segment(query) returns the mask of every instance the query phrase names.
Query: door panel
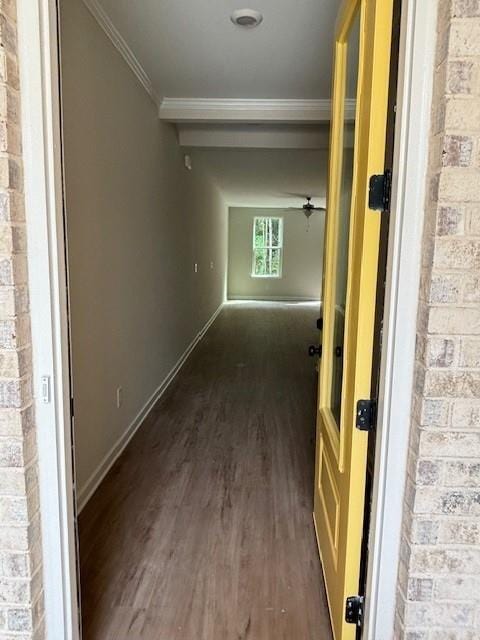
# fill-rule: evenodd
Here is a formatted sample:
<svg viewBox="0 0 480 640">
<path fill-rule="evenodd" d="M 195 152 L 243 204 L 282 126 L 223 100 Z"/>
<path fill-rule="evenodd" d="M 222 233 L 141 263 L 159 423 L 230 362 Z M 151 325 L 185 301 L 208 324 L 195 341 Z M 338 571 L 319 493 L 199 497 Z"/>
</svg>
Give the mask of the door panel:
<svg viewBox="0 0 480 640">
<path fill-rule="evenodd" d="M 354 640 L 356 631 L 355 626 L 344 622 L 345 598 L 358 593 L 363 517 L 368 434 L 355 428 L 356 406 L 357 400 L 370 398 L 377 272 L 379 251 L 380 213 L 368 210 L 368 183 L 370 175 L 383 172 L 384 166 L 392 11 L 393 0 L 343 0 L 337 19 L 327 214 L 325 269 L 323 299 L 323 354 L 319 379 L 314 516 L 335 640 Z"/>
</svg>

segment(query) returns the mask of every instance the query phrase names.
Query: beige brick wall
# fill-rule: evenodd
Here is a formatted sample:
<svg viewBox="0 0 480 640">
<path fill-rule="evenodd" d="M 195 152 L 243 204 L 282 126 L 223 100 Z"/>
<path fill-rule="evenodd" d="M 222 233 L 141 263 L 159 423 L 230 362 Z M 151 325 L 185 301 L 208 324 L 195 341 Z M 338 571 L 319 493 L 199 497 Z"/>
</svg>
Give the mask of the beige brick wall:
<svg viewBox="0 0 480 640">
<path fill-rule="evenodd" d="M 405 491 L 403 536 L 398 585 L 396 638 L 408 640 L 478 640 L 480 636 L 480 0 L 439 0 L 439 10 L 425 228 L 417 339 L 416 380 L 414 388 L 407 482 Z"/>
<path fill-rule="evenodd" d="M 0 0 L 0 640 L 27 640 L 43 638 L 43 605 L 40 530 L 36 450 L 32 396 L 32 369 L 27 278 L 26 235 L 22 188 L 22 177 L 19 88 L 17 56 L 15 0 Z"/>
</svg>

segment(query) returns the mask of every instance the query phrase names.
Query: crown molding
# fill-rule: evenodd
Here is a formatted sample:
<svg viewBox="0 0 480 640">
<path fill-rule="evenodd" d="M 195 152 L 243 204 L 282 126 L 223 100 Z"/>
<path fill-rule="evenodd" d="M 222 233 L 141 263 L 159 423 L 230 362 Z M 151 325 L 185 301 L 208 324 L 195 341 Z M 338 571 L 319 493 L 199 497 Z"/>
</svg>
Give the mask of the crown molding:
<svg viewBox="0 0 480 640">
<path fill-rule="evenodd" d="M 204 123 L 208 122 L 227 123 L 267 123 L 272 122 L 298 124 L 314 124 L 330 122 L 331 113 L 331 101 L 327 99 L 222 99 L 200 98 L 166 98 L 160 100 L 154 89 L 151 79 L 98 0 L 83 0 L 84 4 L 90 12 L 100 27 L 121 55 L 147 93 L 158 107 L 159 118 L 164 121 L 176 123 Z M 355 99 L 347 99 L 346 104 L 346 120 L 353 121 L 355 114 Z"/>
<path fill-rule="evenodd" d="M 152 82 L 148 75 L 134 54 L 103 8 L 97 0 L 83 0 L 85 5 L 93 16 L 101 28 L 124 59 L 152 100 L 158 105 L 160 101 L 154 90 Z"/>
<path fill-rule="evenodd" d="M 268 123 L 315 124 L 329 122 L 331 115 L 331 101 L 326 99 L 305 100 L 301 99 L 220 99 L 198 98 L 167 98 L 162 99 L 159 109 L 159 119 L 175 123 L 204 123 L 208 122 L 225 123 Z M 354 120 L 355 110 L 355 100 L 346 100 L 346 120 Z"/>
</svg>

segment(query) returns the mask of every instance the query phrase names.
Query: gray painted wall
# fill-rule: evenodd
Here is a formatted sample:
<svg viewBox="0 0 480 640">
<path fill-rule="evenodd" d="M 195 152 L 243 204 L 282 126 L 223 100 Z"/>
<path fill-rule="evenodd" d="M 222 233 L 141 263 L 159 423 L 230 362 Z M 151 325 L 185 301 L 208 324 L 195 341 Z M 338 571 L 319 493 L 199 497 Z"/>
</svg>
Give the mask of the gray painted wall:
<svg viewBox="0 0 480 640">
<path fill-rule="evenodd" d="M 230 208 L 229 213 L 228 294 L 229 299 L 242 298 L 263 299 L 276 298 L 297 298 L 319 299 L 321 294 L 325 214 L 317 211 L 311 216 L 309 226 L 304 215 L 298 211 L 289 212 L 281 209 Z M 255 216 L 265 215 L 282 216 L 284 221 L 284 245 L 282 278 L 255 278 L 251 276 L 253 220 Z"/>
<path fill-rule="evenodd" d="M 157 109 L 80 0 L 63 0 L 61 13 L 66 185 L 75 411 L 76 470 L 81 495 L 104 460 L 198 332 L 224 299 L 226 266 L 227 210 L 218 190 L 196 166 L 191 173 L 185 170 L 173 127 L 158 122 Z M 119 410 L 116 405 L 116 389 L 123 388 L 123 404 Z M 188 207 L 177 205 L 180 198 L 190 203 Z M 198 273 L 194 273 L 194 262 L 198 262 Z"/>
</svg>

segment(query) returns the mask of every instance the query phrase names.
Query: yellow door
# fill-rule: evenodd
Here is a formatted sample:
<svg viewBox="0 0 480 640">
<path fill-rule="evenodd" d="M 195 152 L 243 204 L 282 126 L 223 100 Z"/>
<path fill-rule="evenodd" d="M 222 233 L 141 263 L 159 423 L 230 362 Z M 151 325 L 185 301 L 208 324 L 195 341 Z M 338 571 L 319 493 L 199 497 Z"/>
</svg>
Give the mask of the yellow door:
<svg viewBox="0 0 480 640">
<path fill-rule="evenodd" d="M 314 516 L 335 640 L 354 640 L 356 626 L 345 621 L 345 598 L 358 594 L 361 550 L 368 434 L 356 428 L 357 401 L 370 398 L 376 286 L 381 213 L 368 209 L 369 176 L 384 172 L 385 144 L 393 0 L 343 0 L 336 24 L 334 78 L 326 237 L 326 245 L 323 300 L 323 349 L 319 381 Z"/>
</svg>

